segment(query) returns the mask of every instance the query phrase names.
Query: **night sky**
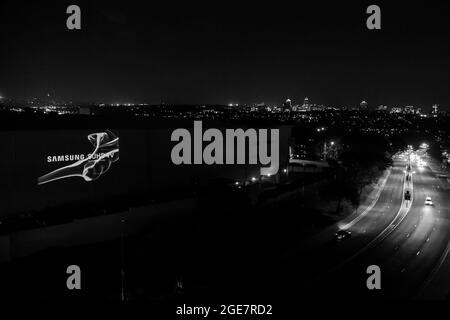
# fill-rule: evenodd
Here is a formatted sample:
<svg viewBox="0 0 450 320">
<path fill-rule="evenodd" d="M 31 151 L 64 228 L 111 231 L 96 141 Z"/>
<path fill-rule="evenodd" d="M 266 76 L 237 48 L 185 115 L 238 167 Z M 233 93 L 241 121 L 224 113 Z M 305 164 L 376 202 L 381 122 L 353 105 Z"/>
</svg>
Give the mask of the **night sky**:
<svg viewBox="0 0 450 320">
<path fill-rule="evenodd" d="M 414 105 L 429 108 L 436 102 L 450 109 L 450 2 L 424 1 L 420 2 L 404 1 L 377 2 L 321 1 L 270 2 L 194 1 L 165 1 L 154 5 L 154 1 L 113 3 L 109 1 L 44 1 L 36 2 L 2 1 L 0 5 L 0 95 L 14 99 L 43 97 L 49 92 L 55 99 L 79 101 L 187 104 L 194 103 L 254 103 L 279 104 L 288 97 L 298 104 L 307 95 L 312 102 L 341 106 L 355 106 L 364 98 L 373 107 L 383 103 L 392 106 Z M 80 5 L 82 12 L 82 31 L 66 30 L 66 7 L 71 4 Z M 382 9 L 382 30 L 369 31 L 366 27 L 366 7 L 377 3 Z"/>
</svg>

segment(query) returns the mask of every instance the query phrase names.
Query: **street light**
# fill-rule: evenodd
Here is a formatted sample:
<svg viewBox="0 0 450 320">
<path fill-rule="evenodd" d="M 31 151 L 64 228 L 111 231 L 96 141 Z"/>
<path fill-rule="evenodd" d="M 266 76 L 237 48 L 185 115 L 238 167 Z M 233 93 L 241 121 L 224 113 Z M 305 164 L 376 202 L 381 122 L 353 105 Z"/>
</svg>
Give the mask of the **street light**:
<svg viewBox="0 0 450 320">
<path fill-rule="evenodd" d="M 121 221 L 121 300 L 124 301 L 126 300 L 125 289 L 125 277 L 124 258 L 124 226 L 127 221 L 126 219 L 122 218 Z"/>
</svg>

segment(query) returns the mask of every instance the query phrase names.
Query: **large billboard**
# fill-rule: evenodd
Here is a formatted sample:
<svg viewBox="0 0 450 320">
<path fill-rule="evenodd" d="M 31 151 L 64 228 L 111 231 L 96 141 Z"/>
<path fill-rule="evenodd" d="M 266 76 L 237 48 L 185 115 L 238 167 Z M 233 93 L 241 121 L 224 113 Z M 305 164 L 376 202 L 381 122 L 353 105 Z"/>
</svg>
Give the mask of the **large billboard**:
<svg viewBox="0 0 450 320">
<path fill-rule="evenodd" d="M 87 182 L 96 180 L 108 171 L 113 163 L 119 161 L 119 139 L 115 134 L 109 131 L 89 134 L 87 138 L 92 145 L 93 150 L 89 153 L 64 154 L 52 155 L 47 156 L 47 163 L 53 163 L 64 164 L 63 166 L 48 173 L 38 178 L 38 185 L 49 183 L 57 180 L 78 177 L 82 178 Z M 71 163 L 66 165 L 67 161 Z"/>
<path fill-rule="evenodd" d="M 54 208 L 96 203 L 103 207 L 112 201 L 123 201 L 128 197 L 148 199 L 157 199 L 163 192 L 176 198 L 184 198 L 183 192 L 188 193 L 192 191 L 194 185 L 205 183 L 214 178 L 225 178 L 243 181 L 259 176 L 260 165 L 175 165 L 171 159 L 171 151 L 175 143 L 171 141 L 172 128 L 130 129 L 100 128 L 85 130 L 23 130 L 0 132 L 0 153 L 0 175 L 2 179 L 0 186 L 1 197 L 0 208 L 0 216 L 39 212 Z M 288 145 L 290 130 L 280 130 L 280 165 L 287 163 Z"/>
<path fill-rule="evenodd" d="M 119 166 L 119 135 L 110 130 L 72 130 L 56 131 L 41 130 L 37 131 L 25 131 L 1 132 L 2 152 L 0 171 L 2 178 L 1 190 L 2 194 L 1 216 L 13 213 L 34 212 L 51 208 L 63 204 L 102 201 L 109 197 L 120 193 L 121 185 L 127 181 L 120 175 L 121 169 L 114 170 L 113 167 Z"/>
</svg>

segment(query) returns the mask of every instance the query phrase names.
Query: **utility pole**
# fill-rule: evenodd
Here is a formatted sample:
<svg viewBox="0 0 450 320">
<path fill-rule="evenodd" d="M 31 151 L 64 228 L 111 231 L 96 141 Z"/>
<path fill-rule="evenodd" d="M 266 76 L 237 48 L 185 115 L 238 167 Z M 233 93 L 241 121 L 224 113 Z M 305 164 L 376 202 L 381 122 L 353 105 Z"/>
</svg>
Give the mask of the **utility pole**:
<svg viewBox="0 0 450 320">
<path fill-rule="evenodd" d="M 125 272 L 124 253 L 124 227 L 127 220 L 123 218 L 121 220 L 121 300 L 124 301 L 126 300 L 125 289 Z"/>
</svg>

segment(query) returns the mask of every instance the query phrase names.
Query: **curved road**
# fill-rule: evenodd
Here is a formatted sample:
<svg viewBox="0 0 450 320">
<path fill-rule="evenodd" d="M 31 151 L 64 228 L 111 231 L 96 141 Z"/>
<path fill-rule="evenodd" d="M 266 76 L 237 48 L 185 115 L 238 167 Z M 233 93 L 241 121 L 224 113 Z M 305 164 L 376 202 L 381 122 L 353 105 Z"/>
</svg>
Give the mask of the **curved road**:
<svg viewBox="0 0 450 320">
<path fill-rule="evenodd" d="M 411 298 L 416 297 L 427 282 L 431 281 L 434 274 L 443 271 L 438 269 L 441 259 L 446 251 L 450 240 L 450 218 L 449 214 L 450 200 L 443 184 L 428 167 L 419 168 L 413 164 L 413 200 L 409 211 L 405 212 L 404 219 L 393 226 L 391 232 L 372 247 L 339 268 L 325 275 L 318 281 L 312 284 L 310 288 L 314 295 L 338 297 L 379 298 Z M 366 286 L 367 275 L 366 270 L 369 265 L 378 265 L 381 270 L 381 290 L 368 290 Z M 426 196 L 433 198 L 434 206 L 424 206 Z M 371 211 L 370 215 L 375 216 L 380 213 Z M 420 298 L 428 298 L 425 294 Z M 387 208 L 387 212 L 391 211 Z"/>
<path fill-rule="evenodd" d="M 300 244 L 299 250 L 290 254 L 280 261 L 278 260 L 268 267 L 263 265 L 260 270 L 256 270 L 257 279 L 263 278 L 270 282 L 259 283 L 258 280 L 252 286 L 254 291 L 263 296 L 272 295 L 290 298 L 300 295 L 310 296 L 311 292 L 330 270 L 338 268 L 357 253 L 367 249 L 378 235 L 385 231 L 396 217 L 398 217 L 404 190 L 405 174 L 406 162 L 395 160 L 383 187 L 376 201 L 364 211 L 350 217 L 344 221 L 327 229 L 310 239 L 305 243 Z M 335 241 L 335 232 L 344 226 L 349 226 L 353 236 L 340 244 Z M 265 291 L 266 288 L 272 292 Z"/>
</svg>

